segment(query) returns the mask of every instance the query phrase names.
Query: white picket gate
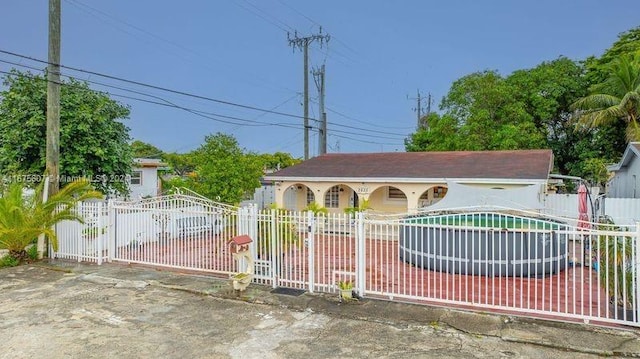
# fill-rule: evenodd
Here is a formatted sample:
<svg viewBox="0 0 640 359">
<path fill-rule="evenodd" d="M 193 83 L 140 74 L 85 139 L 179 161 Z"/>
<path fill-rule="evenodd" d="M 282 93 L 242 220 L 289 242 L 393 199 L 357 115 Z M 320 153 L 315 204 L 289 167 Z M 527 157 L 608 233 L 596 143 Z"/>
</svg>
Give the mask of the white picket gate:
<svg viewBox="0 0 640 359">
<path fill-rule="evenodd" d="M 276 210 L 257 211 L 255 207 L 235 208 L 192 197 L 175 195 L 146 201 L 82 204 L 77 209 L 86 219 L 84 224 L 64 222 L 57 227 L 59 247 L 54 257 L 101 263 L 105 260 L 165 267 L 227 276 L 243 268 L 244 264 L 234 262 L 228 243 L 236 235 L 247 234 L 254 240 L 251 244 L 255 265 L 254 282 L 271 286 L 295 288 L 315 292 L 337 293 L 338 281 L 351 281 L 358 296 L 449 306 L 563 320 L 640 326 L 640 286 L 637 282 L 640 272 L 638 247 L 640 239 L 638 228 L 595 224 L 585 229 L 557 217 L 543 216 L 538 213 L 520 214 L 501 212 L 424 213 L 419 215 L 377 216 L 338 214 L 315 215 L 311 213 Z"/>
</svg>

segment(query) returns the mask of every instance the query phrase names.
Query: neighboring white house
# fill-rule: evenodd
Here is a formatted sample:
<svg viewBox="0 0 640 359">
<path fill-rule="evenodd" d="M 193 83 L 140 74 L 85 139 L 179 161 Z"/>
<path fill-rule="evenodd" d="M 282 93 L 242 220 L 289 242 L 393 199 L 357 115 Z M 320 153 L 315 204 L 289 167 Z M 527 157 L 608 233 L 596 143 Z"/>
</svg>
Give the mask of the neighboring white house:
<svg viewBox="0 0 640 359">
<path fill-rule="evenodd" d="M 129 181 L 130 199 L 135 200 L 151 196 L 153 197 L 159 195 L 161 191 L 161 187 L 157 169 L 167 166 L 158 159 L 135 158 L 134 163 Z"/>
<path fill-rule="evenodd" d="M 613 172 L 613 176 L 608 183 L 607 190 L 607 196 L 610 198 L 640 198 L 640 189 L 638 185 L 638 179 L 640 179 L 640 142 L 633 142 L 628 144 L 626 149 L 619 163 L 608 167 L 609 172 Z"/>
</svg>

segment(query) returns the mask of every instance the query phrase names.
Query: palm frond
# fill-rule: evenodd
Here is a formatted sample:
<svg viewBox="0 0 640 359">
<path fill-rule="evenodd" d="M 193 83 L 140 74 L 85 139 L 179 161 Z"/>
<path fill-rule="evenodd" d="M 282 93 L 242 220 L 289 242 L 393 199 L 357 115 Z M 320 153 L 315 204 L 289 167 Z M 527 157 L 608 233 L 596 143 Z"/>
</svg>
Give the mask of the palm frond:
<svg viewBox="0 0 640 359">
<path fill-rule="evenodd" d="M 77 203 L 86 199 L 101 198 L 101 194 L 93 189 L 88 181 L 80 180 L 69 184 L 57 193 L 51 196 L 43 203 L 41 199 L 44 184 L 40 184 L 36 189 L 35 195 L 27 198 L 23 197 L 24 189 L 23 183 L 13 183 L 3 189 L 0 199 L 0 247 L 16 251 L 22 250 L 41 234 L 48 236 L 53 246 L 57 251 L 57 238 L 53 226 L 57 223 L 64 220 L 82 221 L 82 217 L 73 211 Z"/>
</svg>

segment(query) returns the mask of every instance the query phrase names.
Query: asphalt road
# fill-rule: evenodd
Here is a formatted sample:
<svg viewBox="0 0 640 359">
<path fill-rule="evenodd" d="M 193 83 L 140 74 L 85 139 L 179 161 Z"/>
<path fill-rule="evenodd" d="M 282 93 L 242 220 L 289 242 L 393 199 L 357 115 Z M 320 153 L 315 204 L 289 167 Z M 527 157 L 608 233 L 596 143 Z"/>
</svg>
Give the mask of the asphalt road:
<svg viewBox="0 0 640 359">
<path fill-rule="evenodd" d="M 148 280 L 108 277 L 63 271 L 39 266 L 22 266 L 0 270 L 0 358 L 282 358 L 566 358 L 596 358 L 593 354 L 570 352 L 548 347 L 507 341 L 498 337 L 490 337 L 467 333 L 433 323 L 422 325 L 407 325 L 391 321 L 351 319 L 311 310 L 294 310 L 279 306 L 252 303 L 215 297 L 158 285 Z"/>
</svg>

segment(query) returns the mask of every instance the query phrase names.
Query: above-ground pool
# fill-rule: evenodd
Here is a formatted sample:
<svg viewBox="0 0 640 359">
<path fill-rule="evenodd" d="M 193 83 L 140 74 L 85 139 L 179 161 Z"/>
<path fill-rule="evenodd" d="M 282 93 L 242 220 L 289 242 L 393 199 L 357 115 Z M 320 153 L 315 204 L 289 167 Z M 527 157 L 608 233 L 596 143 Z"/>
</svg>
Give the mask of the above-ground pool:
<svg viewBox="0 0 640 359">
<path fill-rule="evenodd" d="M 421 268 L 445 272 L 461 274 L 493 276 L 517 276 L 532 277 L 555 273 L 565 268 L 567 257 L 566 225 L 549 220 L 483 212 L 484 213 L 456 214 L 407 218 L 401 223 L 399 244 L 400 258 L 404 261 Z"/>
</svg>

